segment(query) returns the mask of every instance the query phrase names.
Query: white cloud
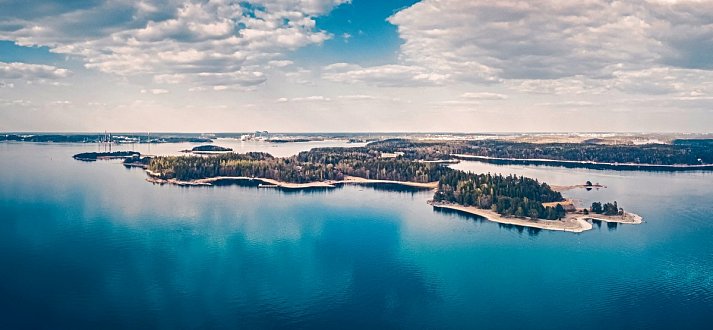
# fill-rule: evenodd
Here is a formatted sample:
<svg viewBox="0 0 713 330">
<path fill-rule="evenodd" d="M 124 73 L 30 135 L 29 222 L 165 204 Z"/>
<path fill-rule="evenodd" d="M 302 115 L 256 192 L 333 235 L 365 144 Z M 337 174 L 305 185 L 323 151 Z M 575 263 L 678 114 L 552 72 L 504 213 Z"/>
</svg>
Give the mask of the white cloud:
<svg viewBox="0 0 713 330">
<path fill-rule="evenodd" d="M 473 106 L 482 104 L 478 101 L 472 100 L 449 100 L 447 101 L 431 102 L 431 104 L 439 106 Z"/>
<path fill-rule="evenodd" d="M 389 21 L 397 26 L 401 37 L 406 41 L 401 49 L 403 60 L 437 71 L 445 71 L 462 80 L 469 80 L 471 75 L 481 76 L 485 73 L 492 73 L 503 79 L 550 79 L 583 75 L 591 77 L 609 77 L 614 70 L 627 69 L 639 69 L 663 62 L 683 51 L 671 45 L 676 41 L 688 39 L 687 31 L 676 31 L 679 26 L 696 25 L 701 30 L 713 34 L 713 26 L 706 26 L 703 21 L 712 22 L 711 18 L 696 12 L 683 0 L 675 4 L 656 4 L 644 1 L 612 2 L 603 0 L 575 1 L 554 1 L 523 2 L 514 0 L 492 1 L 424 0 L 390 17 Z M 685 15 L 694 15 L 696 19 L 686 18 Z M 677 21 L 678 14 L 682 22 Z M 670 43 L 664 37 L 671 38 Z"/>
<path fill-rule="evenodd" d="M 315 102 L 319 103 L 324 102 L 328 102 L 332 101 L 332 99 L 328 97 L 319 95 L 315 95 L 313 96 L 298 97 L 290 98 L 282 97 L 275 100 L 276 103 L 286 103 L 290 102 L 301 103 Z"/>
<path fill-rule="evenodd" d="M 169 93 L 169 91 L 165 89 L 143 89 L 139 92 L 141 92 L 141 94 L 151 94 L 156 95 L 165 94 Z"/>
<path fill-rule="evenodd" d="M 311 44 L 318 44 L 332 37 L 327 33 L 316 28 L 314 18 L 347 1 L 341 0 L 257 0 L 248 5 L 239 2 L 219 0 L 203 1 L 182 0 L 144 1 L 98 1 L 72 5 L 58 1 L 49 1 L 44 7 L 30 8 L 0 8 L 4 24 L 0 24 L 0 39 L 13 40 L 22 45 L 47 45 L 52 52 L 80 57 L 88 68 L 123 76 L 136 75 L 150 75 L 158 83 L 187 83 L 219 89 L 223 86 L 253 86 L 265 82 L 264 69 L 289 65 L 288 61 L 280 59 L 287 52 Z"/>
<path fill-rule="evenodd" d="M 363 100 L 374 100 L 379 99 L 376 97 L 371 95 L 355 94 L 353 95 L 341 95 L 337 97 L 338 99 L 347 100 L 358 100 L 356 101 Z"/>
<path fill-rule="evenodd" d="M 294 64 L 294 62 L 289 60 L 274 60 L 268 62 L 268 65 L 272 67 L 276 67 L 280 68 L 288 66 Z"/>
<path fill-rule="evenodd" d="M 369 67 L 362 67 L 358 65 L 343 63 L 336 63 L 324 67 L 322 71 L 322 77 L 333 82 L 352 83 L 365 83 L 389 87 L 439 85 L 443 83 L 449 78 L 449 74 L 441 74 L 430 72 L 418 66 L 396 65 L 385 65 Z"/>
<path fill-rule="evenodd" d="M 678 86 L 663 82 L 657 87 L 645 82 L 639 86 L 628 78 L 653 68 L 713 70 L 713 1 L 612 1 L 604 0 L 571 1 L 549 0 L 530 2 L 515 0 L 492 1 L 488 0 L 423 0 L 394 14 L 387 20 L 396 26 L 402 43 L 397 64 L 365 67 L 344 63 L 339 63 L 326 67 L 322 74 L 325 79 L 345 83 L 364 83 L 380 86 L 414 86 L 471 83 L 485 84 L 502 83 L 516 90 L 531 93 L 600 93 L 614 89 L 635 93 L 662 93 L 690 89 L 693 85 L 684 80 Z"/>
<path fill-rule="evenodd" d="M 299 97 L 293 98 L 289 101 L 296 102 L 327 102 L 331 101 L 331 99 L 327 97 L 323 96 L 309 96 L 305 97 Z"/>
<path fill-rule="evenodd" d="M 7 107 L 11 108 L 18 107 L 28 107 L 32 105 L 32 102 L 28 100 L 20 99 L 15 99 L 11 100 L 5 99 L 0 98 L 0 106 L 3 107 Z"/>
<path fill-rule="evenodd" d="M 502 94 L 498 93 L 482 92 L 468 92 L 463 94 L 462 93 L 461 98 L 469 99 L 484 100 L 504 100 L 508 98 L 507 95 Z"/>
<path fill-rule="evenodd" d="M 162 84 L 178 84 L 185 81 L 186 79 L 186 75 L 182 74 L 158 74 L 160 75 L 155 75 L 153 78 L 154 82 Z"/>
<path fill-rule="evenodd" d="M 629 93 L 656 95 L 665 94 L 676 94 L 680 95 L 701 94 L 709 93 L 713 92 L 713 71 L 697 69 L 688 69 L 664 67 L 653 67 L 651 68 L 635 71 L 623 71 L 614 73 L 615 79 L 612 83 L 612 88 Z"/>
<path fill-rule="evenodd" d="M 587 101 L 562 101 L 560 102 L 546 102 L 535 104 L 538 106 L 545 106 L 550 107 L 554 106 L 561 107 L 581 107 L 594 106 L 595 104 L 591 102 Z"/>
<path fill-rule="evenodd" d="M 16 62 L 9 63 L 5 62 L 0 62 L 0 79 L 7 79 L 32 81 L 53 80 L 67 78 L 73 74 L 70 70 L 49 65 L 31 64 Z"/>
</svg>

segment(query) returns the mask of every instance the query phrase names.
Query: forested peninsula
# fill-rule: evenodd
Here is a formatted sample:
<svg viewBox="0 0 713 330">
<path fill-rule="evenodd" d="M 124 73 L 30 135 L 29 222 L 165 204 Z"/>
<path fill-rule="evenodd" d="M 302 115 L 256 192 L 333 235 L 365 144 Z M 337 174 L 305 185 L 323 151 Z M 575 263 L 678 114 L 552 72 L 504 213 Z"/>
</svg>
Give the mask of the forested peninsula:
<svg viewBox="0 0 713 330">
<path fill-rule="evenodd" d="M 431 141 L 415 141 L 403 139 L 392 139 L 378 142 L 368 146 L 384 152 L 402 152 L 408 157 L 425 160 L 446 159 L 468 159 L 505 164 L 539 164 L 572 167 L 582 167 L 607 169 L 680 171 L 681 170 L 713 170 L 713 148 L 707 143 L 678 142 L 671 144 L 615 145 L 588 143 L 532 143 L 497 140 Z"/>
<path fill-rule="evenodd" d="M 261 186 L 278 187 L 287 189 L 326 188 L 352 183 L 382 183 L 401 184 L 413 187 L 430 188 L 434 190 L 433 198 L 429 203 L 439 210 L 445 208 L 477 215 L 496 222 L 548 229 L 580 232 L 592 228 L 586 220 L 595 218 L 602 221 L 626 223 L 640 223 L 640 217 L 620 210 L 614 213 L 601 211 L 601 202 L 598 209 L 576 209 L 558 192 L 547 184 L 534 179 L 509 175 L 468 173 L 450 168 L 440 157 L 449 155 L 433 145 L 404 145 L 402 141 L 383 141 L 362 147 L 348 148 L 317 148 L 289 157 L 277 157 L 261 152 L 237 153 L 232 152 L 214 155 L 162 156 L 145 161 L 145 167 L 151 182 L 185 185 L 209 185 L 220 180 L 258 180 Z M 395 144 L 403 147 L 394 148 Z"/>
</svg>

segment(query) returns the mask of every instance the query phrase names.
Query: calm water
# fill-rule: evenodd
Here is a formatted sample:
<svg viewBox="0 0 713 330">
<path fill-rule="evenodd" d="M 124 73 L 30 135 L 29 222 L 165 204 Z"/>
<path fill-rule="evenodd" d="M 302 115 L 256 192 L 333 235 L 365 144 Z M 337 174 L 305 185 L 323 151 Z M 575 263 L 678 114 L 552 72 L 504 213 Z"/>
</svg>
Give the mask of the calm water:
<svg viewBox="0 0 713 330">
<path fill-rule="evenodd" d="M 462 163 L 455 167 L 468 170 L 526 174 L 557 184 L 576 184 L 589 180 L 609 186 L 604 191 L 574 191 L 568 195 L 586 202 L 616 199 L 622 207 L 642 215 L 647 222 L 638 226 L 602 226 L 581 234 L 539 231 L 503 226 L 451 213 L 437 212 L 424 203 L 432 193 L 386 191 L 353 186 L 329 191 L 286 193 L 275 190 L 233 186 L 184 188 L 148 184 L 141 170 L 126 169 L 116 162 L 77 162 L 70 155 L 93 147 L 78 145 L 0 143 L 0 328 L 36 327 L 53 328 L 215 327 L 220 328 L 286 327 L 357 328 L 371 327 L 462 328 L 710 328 L 713 313 L 713 173 L 657 173 L 600 171 Z"/>
<path fill-rule="evenodd" d="M 277 157 L 291 156 L 299 152 L 319 147 L 352 147 L 363 146 L 367 143 L 349 143 L 345 140 L 331 140 L 288 143 L 270 143 L 263 141 L 242 141 L 238 139 L 230 138 L 219 138 L 210 143 L 172 143 L 150 144 L 116 144 L 112 145 L 112 151 L 126 150 L 134 150 L 146 155 L 186 155 L 181 150 L 189 150 L 196 146 L 209 144 L 232 148 L 236 152 L 242 153 L 258 151 L 267 152 Z M 74 144 L 80 146 L 83 152 L 90 151 L 108 151 L 108 146 L 96 144 Z"/>
</svg>

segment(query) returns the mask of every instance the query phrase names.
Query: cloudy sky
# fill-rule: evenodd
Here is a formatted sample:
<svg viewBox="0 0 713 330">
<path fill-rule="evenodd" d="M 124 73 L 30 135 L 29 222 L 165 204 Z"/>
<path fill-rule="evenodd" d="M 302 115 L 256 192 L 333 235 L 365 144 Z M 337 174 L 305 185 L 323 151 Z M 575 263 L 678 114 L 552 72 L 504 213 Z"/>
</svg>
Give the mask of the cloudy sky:
<svg viewBox="0 0 713 330">
<path fill-rule="evenodd" d="M 289 132 L 386 131 L 659 131 L 712 132 L 713 123 L 713 0 L 574 0 L 570 1 L 454 0 L 74 0 L 0 0 L 0 131 L 160 131 L 215 132 L 265 130 Z"/>
</svg>

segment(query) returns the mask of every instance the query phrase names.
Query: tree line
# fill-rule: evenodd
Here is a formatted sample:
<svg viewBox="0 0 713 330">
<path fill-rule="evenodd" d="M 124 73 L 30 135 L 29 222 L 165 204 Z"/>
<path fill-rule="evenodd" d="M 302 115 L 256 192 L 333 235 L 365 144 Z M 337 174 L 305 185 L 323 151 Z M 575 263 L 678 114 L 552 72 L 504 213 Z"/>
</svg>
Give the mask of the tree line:
<svg viewBox="0 0 713 330">
<path fill-rule="evenodd" d="M 397 140 L 363 147 L 351 148 L 317 148 L 288 157 L 276 157 L 264 152 L 232 153 L 204 156 L 195 155 L 185 156 L 164 156 L 151 158 L 147 168 L 166 179 L 190 180 L 222 176 L 257 177 L 295 183 L 334 180 L 343 180 L 345 176 L 356 176 L 369 179 L 422 182 L 438 181 L 438 186 L 433 198 L 435 202 L 446 202 L 492 210 L 502 215 L 554 220 L 564 218 L 566 211 L 561 205 L 544 207 L 543 203 L 563 201 L 562 195 L 546 184 L 534 179 L 513 175 L 504 176 L 499 174 L 478 174 L 455 170 L 437 163 L 429 163 L 410 158 L 428 153 L 435 157 L 437 148 L 432 145 L 418 151 L 419 147 Z M 593 203 L 591 212 L 608 215 L 619 214 L 623 211 L 614 203 Z M 382 153 L 411 150 L 410 154 L 405 152 L 401 157 L 383 158 Z"/>
<path fill-rule="evenodd" d="M 452 154 L 462 154 L 501 158 L 528 159 L 544 159 L 574 161 L 584 161 L 610 163 L 625 163 L 667 165 L 690 165 L 713 164 L 713 150 L 708 143 L 685 143 L 663 144 L 627 145 L 609 145 L 585 143 L 531 143 L 496 140 L 461 141 L 445 141 L 441 142 L 417 141 L 402 139 L 391 139 L 371 143 L 366 147 L 385 152 L 404 152 L 405 158 L 426 160 L 443 159 L 450 159 Z"/>
<path fill-rule="evenodd" d="M 612 203 L 607 202 L 603 204 L 600 202 L 593 202 L 589 210 L 585 209 L 585 214 L 591 212 L 597 214 L 602 214 L 611 216 L 616 215 L 623 215 L 624 209 L 619 207 L 616 201 Z"/>
<path fill-rule="evenodd" d="M 370 179 L 421 182 L 419 183 L 438 181 L 443 173 L 449 169 L 435 164 L 411 161 L 403 159 L 380 158 L 378 152 L 361 151 L 344 148 L 326 148 L 304 152 L 292 157 L 277 158 L 265 153 L 230 153 L 207 156 L 171 156 L 155 157 L 149 164 L 148 169 L 161 175 L 165 179 L 191 180 L 221 176 L 236 176 L 268 178 L 286 182 L 301 183 L 330 180 L 342 180 L 346 175 L 357 176 Z"/>
<path fill-rule="evenodd" d="M 489 209 L 505 216 L 525 217 L 554 220 L 564 218 L 566 211 L 559 203 L 556 207 L 544 207 L 542 203 L 562 201 L 564 197 L 558 192 L 553 190 L 545 183 L 540 183 L 538 180 L 514 175 L 505 176 L 501 175 L 468 173 L 461 171 L 452 170 L 441 176 L 438 188 L 434 196 L 434 202 L 447 202 L 484 209 Z"/>
</svg>

